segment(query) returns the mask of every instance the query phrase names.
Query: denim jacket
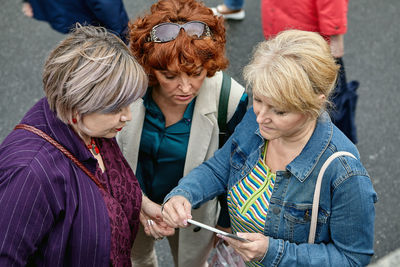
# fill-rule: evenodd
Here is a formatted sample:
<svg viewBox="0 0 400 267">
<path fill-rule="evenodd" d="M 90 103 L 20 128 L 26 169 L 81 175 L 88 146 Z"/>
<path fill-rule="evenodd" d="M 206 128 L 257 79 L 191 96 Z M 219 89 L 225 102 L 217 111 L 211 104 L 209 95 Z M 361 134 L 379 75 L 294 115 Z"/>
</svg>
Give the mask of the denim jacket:
<svg viewBox="0 0 400 267">
<path fill-rule="evenodd" d="M 264 235 L 269 237 L 269 247 L 261 262 L 265 266 L 364 266 L 368 264 L 373 253 L 375 211 L 374 207 L 377 197 L 368 174 L 361 162 L 358 150 L 332 123 L 328 114 L 324 113 L 319 118 L 315 129 L 310 139 L 300 154 L 282 171 L 277 171 L 275 183 L 264 228 Z M 174 195 L 184 195 L 194 207 L 230 189 L 252 170 L 260 156 L 265 141 L 260 132 L 253 109 L 251 107 L 228 141 L 213 157 L 189 173 L 166 197 L 164 202 Z M 307 244 L 310 225 L 314 188 L 319 171 L 325 161 L 336 151 L 347 151 L 356 156 L 357 160 L 349 157 L 339 157 L 330 164 L 326 171 L 322 182 L 316 233 L 315 244 Z"/>
</svg>

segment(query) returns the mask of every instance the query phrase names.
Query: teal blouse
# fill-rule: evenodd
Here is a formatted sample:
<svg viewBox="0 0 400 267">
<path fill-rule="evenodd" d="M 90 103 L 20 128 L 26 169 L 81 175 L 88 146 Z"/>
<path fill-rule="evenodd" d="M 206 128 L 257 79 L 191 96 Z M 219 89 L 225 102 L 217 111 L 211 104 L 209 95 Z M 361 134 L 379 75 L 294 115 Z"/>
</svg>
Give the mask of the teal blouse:
<svg viewBox="0 0 400 267">
<path fill-rule="evenodd" d="M 144 97 L 144 104 L 146 111 L 142 133 L 140 144 L 138 162 L 136 174 L 142 189 L 147 196 L 153 201 L 161 204 L 165 196 L 168 193 L 177 185 L 179 180 L 183 177 L 183 172 L 190 132 L 191 124 L 191 120 L 193 113 L 196 98 L 191 101 L 185 111 L 182 119 L 175 124 L 165 127 L 165 118 L 158 106 L 153 100 L 151 96 L 151 90 L 149 89 Z"/>
<path fill-rule="evenodd" d="M 136 174 L 143 192 L 153 201 L 157 203 L 162 203 L 164 198 L 178 183 L 183 176 L 183 172 L 190 133 L 191 124 L 196 98 L 191 101 L 187 107 L 181 120 L 172 125 L 165 127 L 165 119 L 160 109 L 153 100 L 151 94 L 151 88 L 149 88 L 144 98 L 144 104 L 146 111 L 142 133 L 140 144 L 138 162 Z M 234 129 L 246 112 L 248 100 L 247 94 L 245 92 L 241 99 L 233 117 L 227 124 L 228 132 L 232 133 Z"/>
</svg>

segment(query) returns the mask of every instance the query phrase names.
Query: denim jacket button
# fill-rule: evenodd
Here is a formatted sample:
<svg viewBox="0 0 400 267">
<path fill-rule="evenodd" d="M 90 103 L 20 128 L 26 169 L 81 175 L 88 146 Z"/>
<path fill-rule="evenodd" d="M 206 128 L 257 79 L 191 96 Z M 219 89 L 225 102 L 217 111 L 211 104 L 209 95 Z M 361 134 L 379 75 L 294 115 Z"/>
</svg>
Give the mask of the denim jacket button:
<svg viewBox="0 0 400 267">
<path fill-rule="evenodd" d="M 194 232 L 199 232 L 201 229 L 202 228 L 198 226 L 194 228 L 193 231 Z"/>
<path fill-rule="evenodd" d="M 275 214 L 279 214 L 281 210 L 280 208 L 276 207 L 273 208 L 273 213 Z"/>
</svg>

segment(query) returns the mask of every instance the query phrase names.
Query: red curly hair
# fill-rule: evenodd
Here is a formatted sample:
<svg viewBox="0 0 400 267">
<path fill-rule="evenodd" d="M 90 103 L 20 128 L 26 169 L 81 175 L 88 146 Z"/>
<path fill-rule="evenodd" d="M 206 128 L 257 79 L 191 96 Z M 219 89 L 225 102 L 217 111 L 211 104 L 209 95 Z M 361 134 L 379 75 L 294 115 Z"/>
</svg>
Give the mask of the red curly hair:
<svg viewBox="0 0 400 267">
<path fill-rule="evenodd" d="M 168 70 L 176 72 L 184 72 L 190 74 L 194 73 L 200 65 L 207 70 L 207 77 L 212 77 L 216 71 L 224 69 L 228 66 L 228 60 L 225 55 L 225 28 L 223 18 L 214 16 L 212 10 L 207 7 L 202 3 L 192 0 L 161 0 L 151 6 L 150 13 L 138 18 L 132 23 L 129 24 L 130 34 L 130 50 L 149 75 L 149 85 L 155 85 L 158 83 L 154 75 L 154 70 Z M 156 25 L 166 22 L 183 23 L 196 20 L 204 22 L 209 26 L 212 36 L 201 39 L 197 39 L 197 37 L 189 36 L 182 29 L 176 39 L 165 43 L 157 43 L 148 41 L 151 29 Z"/>
</svg>

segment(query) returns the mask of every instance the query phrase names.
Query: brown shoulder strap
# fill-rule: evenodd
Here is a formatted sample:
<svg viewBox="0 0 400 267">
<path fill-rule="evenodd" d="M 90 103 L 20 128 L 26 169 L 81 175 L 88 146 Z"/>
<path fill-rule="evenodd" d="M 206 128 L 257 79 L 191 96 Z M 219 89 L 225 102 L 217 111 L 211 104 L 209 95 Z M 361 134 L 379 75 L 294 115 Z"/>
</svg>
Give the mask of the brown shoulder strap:
<svg viewBox="0 0 400 267">
<path fill-rule="evenodd" d="M 104 188 L 98 180 L 81 162 L 71 153 L 64 147 L 55 140 L 48 135 L 42 131 L 32 126 L 25 124 L 19 124 L 13 129 L 23 129 L 31 132 L 41 137 L 47 141 L 58 149 L 73 162 L 84 171 L 95 184 L 100 188 L 104 190 L 106 190 Z"/>
</svg>

